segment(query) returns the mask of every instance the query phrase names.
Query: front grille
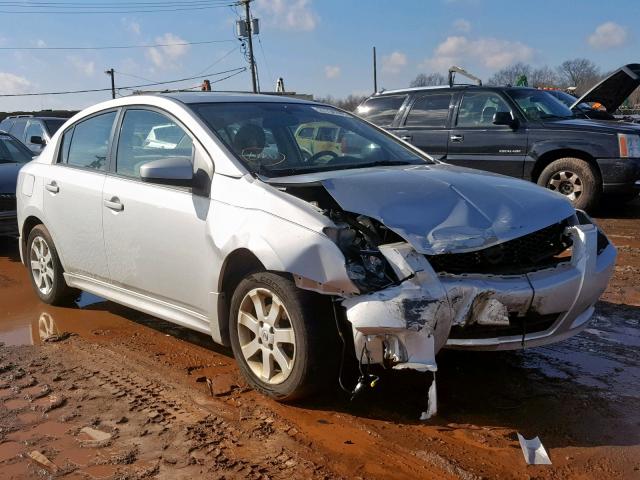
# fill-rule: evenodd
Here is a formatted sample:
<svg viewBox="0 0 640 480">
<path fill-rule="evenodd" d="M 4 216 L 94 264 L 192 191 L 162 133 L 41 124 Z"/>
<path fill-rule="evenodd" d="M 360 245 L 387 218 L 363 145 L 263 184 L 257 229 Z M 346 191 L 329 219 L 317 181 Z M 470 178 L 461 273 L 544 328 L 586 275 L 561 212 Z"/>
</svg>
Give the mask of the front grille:
<svg viewBox="0 0 640 480">
<path fill-rule="evenodd" d="M 449 338 L 454 339 L 482 339 L 508 336 L 512 336 L 542 332 L 552 327 L 560 314 L 538 315 L 523 317 L 518 317 L 517 314 L 509 314 L 509 325 L 502 326 L 482 325 L 475 324 L 462 326 L 452 326 Z"/>
<path fill-rule="evenodd" d="M 13 194 L 0 194 L 0 212 L 16 211 L 16 196 Z"/>
<path fill-rule="evenodd" d="M 465 253 L 430 255 L 426 256 L 436 272 L 457 274 L 468 273 L 497 274 L 521 274 L 552 266 L 567 258 L 557 258 L 557 256 L 567 250 L 572 244 L 572 238 L 565 234 L 565 229 L 568 225 L 568 219 L 527 235 L 481 250 Z"/>
</svg>

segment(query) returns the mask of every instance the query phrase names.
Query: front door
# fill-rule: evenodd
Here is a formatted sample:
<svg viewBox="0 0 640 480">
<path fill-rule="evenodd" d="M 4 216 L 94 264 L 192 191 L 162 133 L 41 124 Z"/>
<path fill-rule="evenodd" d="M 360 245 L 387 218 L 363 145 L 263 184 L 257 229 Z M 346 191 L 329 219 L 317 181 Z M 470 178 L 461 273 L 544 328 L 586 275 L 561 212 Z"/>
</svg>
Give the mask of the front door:
<svg viewBox="0 0 640 480">
<path fill-rule="evenodd" d="M 189 188 L 146 183 L 141 180 L 140 167 L 148 162 L 165 158 L 183 156 L 193 161 L 194 149 L 202 149 L 175 119 L 159 111 L 139 108 L 125 110 L 119 130 L 115 160 L 112 164 L 112 174 L 106 178 L 103 195 L 103 217 L 105 246 L 112 283 L 129 291 L 170 305 L 173 310 L 181 308 L 204 315 L 210 314 L 210 292 L 215 290 L 212 275 L 214 268 L 210 263 L 214 246 L 208 240 L 207 221 L 210 205 L 210 199 L 193 194 Z M 195 328 L 208 329 L 209 325 L 203 321 L 200 325 L 190 325 Z"/>
<path fill-rule="evenodd" d="M 515 119 L 516 114 L 504 98 L 500 94 L 490 91 L 476 91 L 469 89 L 464 94 L 457 113 L 454 126 L 450 132 L 448 146 L 447 162 L 456 165 L 490 171 L 519 178 L 523 176 L 524 163 L 527 145 L 527 130 L 522 127 L 516 128 L 493 124 L 493 115 L 498 112 L 511 112 Z"/>
<path fill-rule="evenodd" d="M 49 172 L 45 179 L 44 208 L 46 223 L 63 262 L 66 272 L 105 280 L 109 278 L 104 248 L 102 222 L 102 191 L 105 180 L 105 173 L 108 162 L 109 148 L 116 111 L 112 111 L 93 116 L 76 124 L 64 132 L 62 139 L 57 162 L 49 166 Z"/>
</svg>

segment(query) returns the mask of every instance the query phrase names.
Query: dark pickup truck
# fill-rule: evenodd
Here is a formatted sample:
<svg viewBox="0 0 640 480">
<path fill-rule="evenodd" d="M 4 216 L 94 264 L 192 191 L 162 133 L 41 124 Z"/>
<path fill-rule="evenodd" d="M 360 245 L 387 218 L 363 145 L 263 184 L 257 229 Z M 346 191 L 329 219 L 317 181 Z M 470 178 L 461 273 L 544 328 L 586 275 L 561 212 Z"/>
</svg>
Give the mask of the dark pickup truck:
<svg viewBox="0 0 640 480">
<path fill-rule="evenodd" d="M 577 208 L 588 209 L 595 207 L 603 194 L 615 196 L 618 201 L 635 199 L 640 183 L 640 125 L 621 122 L 609 122 L 577 118 L 571 110 L 546 91 L 523 87 L 489 87 L 470 85 L 454 85 L 439 87 L 424 87 L 382 92 L 370 97 L 358 107 L 356 113 L 442 161 L 456 165 L 485 170 L 530 180 L 567 196 Z"/>
</svg>

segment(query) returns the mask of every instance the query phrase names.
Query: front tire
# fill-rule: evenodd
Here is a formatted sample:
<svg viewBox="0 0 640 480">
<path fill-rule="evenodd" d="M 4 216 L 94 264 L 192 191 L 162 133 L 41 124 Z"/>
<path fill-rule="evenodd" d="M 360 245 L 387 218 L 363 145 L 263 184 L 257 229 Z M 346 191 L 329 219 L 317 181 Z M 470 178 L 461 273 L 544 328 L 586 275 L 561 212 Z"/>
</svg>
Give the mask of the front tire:
<svg viewBox="0 0 640 480">
<path fill-rule="evenodd" d="M 240 282 L 232 297 L 230 317 L 231 321 L 230 330 L 231 345 L 242 374 L 253 388 L 279 401 L 294 401 L 309 395 L 325 385 L 335 371 L 336 362 L 339 358 L 335 349 L 337 333 L 331 311 L 318 295 L 297 288 L 290 278 L 267 271 L 250 275 Z"/>
<path fill-rule="evenodd" d="M 67 303 L 77 295 L 78 291 L 67 286 L 63 274 L 63 269 L 53 241 L 48 231 L 44 225 L 37 225 L 30 231 L 27 242 L 26 255 L 26 261 L 30 276 L 31 283 L 38 297 L 45 303 L 53 305 L 63 305 Z"/>
<path fill-rule="evenodd" d="M 590 210 L 597 206 L 601 193 L 601 185 L 598 174 L 594 168 L 587 162 L 578 158 L 566 157 L 554 161 L 547 166 L 541 173 L 537 181 L 538 185 L 542 186 L 562 194 L 569 199 L 575 208 L 586 210 Z"/>
</svg>

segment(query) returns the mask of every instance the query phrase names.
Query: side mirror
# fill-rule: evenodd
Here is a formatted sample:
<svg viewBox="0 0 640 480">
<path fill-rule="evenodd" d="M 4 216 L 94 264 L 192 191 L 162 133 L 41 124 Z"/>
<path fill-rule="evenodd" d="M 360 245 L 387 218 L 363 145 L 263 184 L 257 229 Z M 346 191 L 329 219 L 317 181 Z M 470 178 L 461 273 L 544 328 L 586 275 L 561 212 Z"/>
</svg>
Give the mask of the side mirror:
<svg viewBox="0 0 640 480">
<path fill-rule="evenodd" d="M 169 157 L 146 163 L 140 167 L 140 178 L 145 182 L 166 185 L 191 187 L 193 183 L 193 165 L 188 157 Z"/>
<path fill-rule="evenodd" d="M 493 125 L 499 125 L 508 126 L 512 128 L 517 128 L 517 120 L 513 117 L 511 112 L 496 112 L 493 117 Z"/>
<path fill-rule="evenodd" d="M 44 139 L 40 136 L 31 136 L 30 139 L 30 143 L 33 144 L 42 145 L 42 146 L 46 145 L 46 143 Z"/>
</svg>

